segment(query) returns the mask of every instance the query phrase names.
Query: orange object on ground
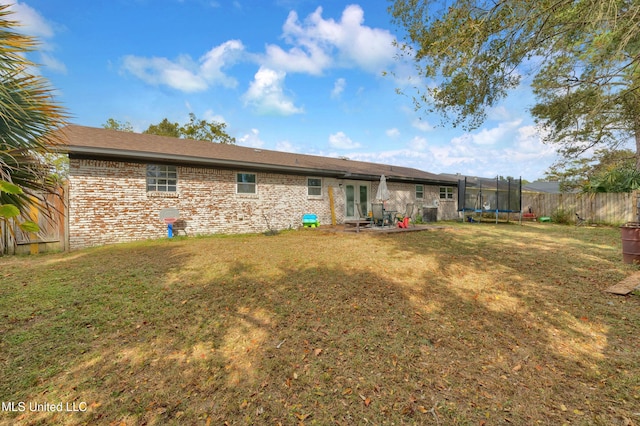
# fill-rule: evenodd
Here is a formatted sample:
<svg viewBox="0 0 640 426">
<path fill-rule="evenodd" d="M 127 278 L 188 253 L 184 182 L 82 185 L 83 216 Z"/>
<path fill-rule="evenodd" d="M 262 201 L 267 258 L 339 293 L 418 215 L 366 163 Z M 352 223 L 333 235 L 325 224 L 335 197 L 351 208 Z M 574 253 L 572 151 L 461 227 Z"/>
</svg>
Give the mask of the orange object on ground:
<svg viewBox="0 0 640 426">
<path fill-rule="evenodd" d="M 398 227 L 401 228 L 408 228 L 409 224 L 410 217 L 404 217 L 403 221 L 399 221 L 398 223 Z"/>
</svg>

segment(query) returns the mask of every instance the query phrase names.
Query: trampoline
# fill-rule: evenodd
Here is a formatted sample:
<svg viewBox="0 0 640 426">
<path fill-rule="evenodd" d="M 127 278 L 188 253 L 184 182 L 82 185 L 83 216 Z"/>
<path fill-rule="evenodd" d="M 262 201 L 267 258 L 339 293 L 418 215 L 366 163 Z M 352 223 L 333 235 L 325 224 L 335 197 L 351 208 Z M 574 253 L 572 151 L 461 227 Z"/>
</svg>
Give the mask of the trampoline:
<svg viewBox="0 0 640 426">
<path fill-rule="evenodd" d="M 458 181 L 458 211 L 463 213 L 463 218 L 470 222 L 479 222 L 480 220 L 475 220 L 474 216 L 466 216 L 467 211 L 475 214 L 479 214 L 480 219 L 484 213 L 495 213 L 496 224 L 500 213 L 507 213 L 507 222 L 511 213 L 521 213 L 522 191 L 521 178 L 518 179 L 497 177 L 493 179 L 489 178 L 466 177 Z"/>
</svg>

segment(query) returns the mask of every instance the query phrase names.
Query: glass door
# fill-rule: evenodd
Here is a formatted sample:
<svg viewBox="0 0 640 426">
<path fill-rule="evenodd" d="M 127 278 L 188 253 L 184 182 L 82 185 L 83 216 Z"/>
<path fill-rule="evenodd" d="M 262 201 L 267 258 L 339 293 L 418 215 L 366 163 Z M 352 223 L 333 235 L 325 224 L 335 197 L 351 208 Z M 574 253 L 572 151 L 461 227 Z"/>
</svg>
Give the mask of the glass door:
<svg viewBox="0 0 640 426">
<path fill-rule="evenodd" d="M 356 206 L 359 205 L 361 211 L 364 216 L 367 216 L 369 208 L 369 200 L 370 184 L 367 182 L 349 182 L 345 184 L 345 219 L 349 220 L 358 219 L 358 212 Z"/>
</svg>

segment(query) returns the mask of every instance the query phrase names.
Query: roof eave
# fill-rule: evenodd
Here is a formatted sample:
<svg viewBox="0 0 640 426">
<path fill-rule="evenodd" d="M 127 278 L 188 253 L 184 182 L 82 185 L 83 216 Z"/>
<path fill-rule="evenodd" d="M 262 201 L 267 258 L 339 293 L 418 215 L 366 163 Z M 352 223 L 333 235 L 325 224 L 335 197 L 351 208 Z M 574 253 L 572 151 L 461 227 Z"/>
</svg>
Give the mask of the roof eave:
<svg viewBox="0 0 640 426">
<path fill-rule="evenodd" d="M 228 160 L 153 152 L 82 146 L 66 145 L 64 146 L 51 147 L 57 152 L 89 158 L 115 160 L 124 160 L 146 162 L 159 161 L 208 167 L 218 167 L 230 169 L 248 169 L 272 172 L 283 172 L 295 174 L 303 174 L 322 177 L 333 177 L 339 179 L 374 181 L 378 181 L 381 175 L 375 174 L 352 173 L 347 170 L 313 168 L 262 163 L 234 160 Z M 418 184 L 435 184 L 449 186 L 457 186 L 457 182 L 439 179 L 399 176 L 386 176 L 388 181 L 411 182 Z"/>
<path fill-rule="evenodd" d="M 268 164 L 234 160 L 212 159 L 200 157 L 159 153 L 153 153 L 141 151 L 122 150 L 118 150 L 106 148 L 90 148 L 74 146 L 68 146 L 67 149 L 57 149 L 58 152 L 87 157 L 107 159 L 116 159 L 147 162 L 152 161 L 164 161 L 174 163 L 211 167 L 218 167 L 240 169 L 251 169 L 274 172 L 285 172 L 299 174 L 308 174 L 322 176 L 329 176 L 341 178 L 345 174 L 345 170 L 330 170 L 281 165 Z"/>
</svg>

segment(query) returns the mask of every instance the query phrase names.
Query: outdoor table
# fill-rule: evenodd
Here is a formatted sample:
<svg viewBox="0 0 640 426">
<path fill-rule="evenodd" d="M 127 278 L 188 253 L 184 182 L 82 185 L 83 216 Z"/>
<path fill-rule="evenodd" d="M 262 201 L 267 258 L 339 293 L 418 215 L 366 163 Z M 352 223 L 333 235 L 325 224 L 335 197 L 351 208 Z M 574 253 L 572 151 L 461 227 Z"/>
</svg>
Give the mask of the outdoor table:
<svg viewBox="0 0 640 426">
<path fill-rule="evenodd" d="M 385 210 L 387 209 L 383 210 L 383 220 L 387 220 L 388 218 L 388 222 L 391 226 L 395 225 L 395 220 L 394 220 L 398 212 L 395 210 Z"/>
</svg>

